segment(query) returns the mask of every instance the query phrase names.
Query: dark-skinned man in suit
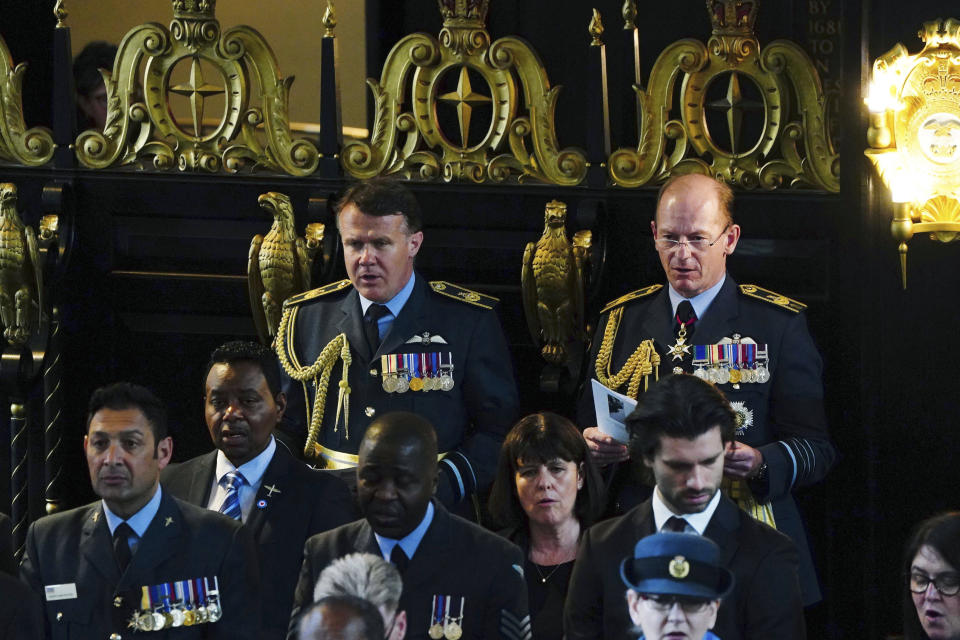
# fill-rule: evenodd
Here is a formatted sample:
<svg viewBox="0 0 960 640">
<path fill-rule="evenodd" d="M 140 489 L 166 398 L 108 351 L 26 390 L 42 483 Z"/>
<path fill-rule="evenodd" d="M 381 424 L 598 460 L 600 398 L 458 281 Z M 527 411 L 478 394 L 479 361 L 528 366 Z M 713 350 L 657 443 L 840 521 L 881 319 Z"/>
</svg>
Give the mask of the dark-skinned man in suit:
<svg viewBox="0 0 960 640">
<path fill-rule="evenodd" d="M 273 434 L 286 406 L 285 396 L 280 390 L 280 371 L 274 352 L 258 343 L 234 341 L 220 346 L 212 353 L 204 378 L 205 421 L 216 449 L 209 453 L 166 468 L 161 477 L 164 487 L 181 500 L 239 518 L 251 533 L 257 545 L 261 576 L 269 580 L 270 587 L 263 592 L 263 639 L 285 638 L 305 541 L 312 535 L 352 521 L 356 516 L 356 510 L 346 484 L 330 473 L 313 470 L 297 460 Z M 229 488 L 232 477 L 238 483 L 235 503 Z"/>
</svg>

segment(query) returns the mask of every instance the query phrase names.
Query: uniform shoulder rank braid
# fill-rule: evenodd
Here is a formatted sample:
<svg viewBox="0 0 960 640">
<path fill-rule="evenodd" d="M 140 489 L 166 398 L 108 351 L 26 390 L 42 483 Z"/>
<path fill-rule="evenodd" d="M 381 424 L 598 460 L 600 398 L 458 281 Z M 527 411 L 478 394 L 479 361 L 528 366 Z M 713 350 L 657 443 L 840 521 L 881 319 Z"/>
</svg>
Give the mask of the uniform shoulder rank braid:
<svg viewBox="0 0 960 640">
<path fill-rule="evenodd" d="M 627 395 L 633 398 L 638 398 L 640 382 L 644 381 L 644 392 L 649 387 L 649 376 L 653 373 L 655 381 L 658 380 L 660 357 L 656 350 L 652 339 L 643 340 L 629 357 L 618 373 L 611 374 L 610 369 L 613 347 L 623 313 L 623 307 L 616 307 L 610 314 L 606 324 L 600 348 L 597 356 L 595 369 L 597 380 L 614 391 L 627 382 Z"/>
<path fill-rule="evenodd" d="M 334 366 L 338 358 L 342 360 L 342 372 L 339 387 L 337 409 L 334 431 L 338 429 L 340 415 L 344 416 L 345 436 L 349 438 L 348 425 L 350 388 L 348 382 L 348 372 L 352 359 L 346 335 L 342 333 L 333 338 L 322 350 L 314 363 L 306 368 L 299 363 L 294 347 L 295 320 L 299 308 L 296 304 L 290 305 L 285 304 L 274 345 L 278 359 L 285 372 L 293 379 L 301 382 L 304 390 L 305 411 L 310 418 L 304 454 L 308 459 L 319 457 L 317 440 L 322 426 L 330 377 Z M 311 410 L 307 381 L 313 381 L 315 392 L 314 404 Z"/>
<path fill-rule="evenodd" d="M 661 284 L 656 284 L 633 291 L 613 300 L 609 302 L 601 309 L 600 313 L 602 314 L 633 300 L 643 298 L 659 291 L 664 286 Z"/>
<path fill-rule="evenodd" d="M 477 292 L 446 281 L 431 281 L 430 286 L 436 293 L 486 309 L 494 309 L 499 302 L 498 298 Z"/>
<path fill-rule="evenodd" d="M 740 292 L 748 296 L 765 301 L 791 311 L 795 313 L 799 313 L 807 308 L 805 304 L 759 286 L 750 284 L 739 285 Z"/>
<path fill-rule="evenodd" d="M 330 283 L 321 287 L 310 290 L 291 297 L 284 301 L 284 307 L 296 305 L 325 295 L 339 291 L 351 285 L 350 279 L 345 279 L 336 282 Z"/>
</svg>

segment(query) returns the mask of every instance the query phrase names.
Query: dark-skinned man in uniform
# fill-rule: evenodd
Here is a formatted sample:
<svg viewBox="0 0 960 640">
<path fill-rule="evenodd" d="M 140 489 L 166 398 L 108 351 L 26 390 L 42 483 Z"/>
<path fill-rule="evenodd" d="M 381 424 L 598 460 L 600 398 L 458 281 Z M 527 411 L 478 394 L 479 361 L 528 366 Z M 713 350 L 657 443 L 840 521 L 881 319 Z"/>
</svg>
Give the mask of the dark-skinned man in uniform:
<svg viewBox="0 0 960 640">
<path fill-rule="evenodd" d="M 802 521 L 791 491 L 822 481 L 837 456 L 827 432 L 821 376 L 822 361 L 808 331 L 802 304 L 755 285 L 738 285 L 726 271 L 726 257 L 735 251 L 741 233 L 731 214 L 733 194 L 728 186 L 705 175 L 686 175 L 671 179 L 662 187 L 651 229 L 668 284 L 648 286 L 606 304 L 594 335 L 587 380 L 578 405 L 578 419 L 595 461 L 602 465 L 618 465 L 628 458 L 627 447 L 597 429 L 591 377 L 619 392 L 636 397 L 659 376 L 682 370 L 717 384 L 739 414 L 736 441 L 726 455 L 724 490 L 754 516 L 783 532 L 796 542 L 800 556 L 800 579 L 805 605 L 820 600 L 820 592 Z M 620 513 L 649 496 L 628 464 L 611 471 L 611 497 L 618 502 L 613 510 Z"/>
<path fill-rule="evenodd" d="M 413 267 L 424 238 L 420 212 L 415 198 L 403 185 L 379 178 L 352 185 L 335 206 L 348 279 L 287 299 L 275 346 L 286 375 L 284 387 L 289 403 L 284 428 L 305 443 L 305 456 L 322 460 L 327 469 L 344 469 L 356 466 L 358 447 L 368 425 L 377 416 L 390 411 L 408 411 L 422 415 L 435 426 L 442 458 L 437 497 L 450 508 L 491 484 L 501 443 L 517 415 L 518 400 L 511 359 L 494 307 L 498 300 L 445 282 L 428 282 Z"/>
<path fill-rule="evenodd" d="M 358 500 L 364 519 L 309 538 L 304 550 L 304 560 L 296 593 L 291 629 L 295 629 L 300 612 L 310 604 L 320 572 L 338 557 L 357 552 L 374 553 L 393 563 L 402 575 L 403 587 L 398 608 L 406 612 L 406 639 L 489 639 L 526 640 L 531 636 L 526 587 L 523 575 L 523 555 L 518 547 L 469 521 L 449 513 L 433 496 L 438 482 L 437 445 L 433 426 L 419 415 L 395 411 L 377 418 L 368 428 L 360 447 L 357 475 Z"/>
<path fill-rule="evenodd" d="M 204 416 L 210 436 L 216 448 L 211 452 L 179 464 L 171 464 L 161 472 L 161 483 L 174 496 L 192 504 L 214 510 L 239 520 L 249 529 L 257 545 L 261 576 L 269 576 L 271 586 L 262 594 L 263 616 L 262 640 L 285 638 L 304 544 L 308 537 L 356 519 L 356 509 L 347 486 L 333 474 L 311 469 L 295 458 L 273 434 L 286 406 L 285 396 L 280 390 L 281 375 L 275 354 L 268 348 L 258 343 L 235 341 L 219 346 L 212 354 L 204 376 Z"/>
</svg>

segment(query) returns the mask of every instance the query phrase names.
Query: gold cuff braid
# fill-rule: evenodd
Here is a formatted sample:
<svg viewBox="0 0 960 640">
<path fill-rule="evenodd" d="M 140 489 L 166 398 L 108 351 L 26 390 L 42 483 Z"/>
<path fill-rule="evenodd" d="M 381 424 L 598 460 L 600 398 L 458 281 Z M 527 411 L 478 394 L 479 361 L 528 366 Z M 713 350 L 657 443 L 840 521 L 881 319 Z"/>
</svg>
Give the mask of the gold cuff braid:
<svg viewBox="0 0 960 640">
<path fill-rule="evenodd" d="M 343 360 L 342 373 L 339 388 L 337 412 L 334 429 L 337 430 L 341 413 L 344 415 L 345 435 L 349 438 L 348 424 L 349 416 L 349 396 L 348 371 L 352 358 L 346 335 L 342 333 L 333 338 L 323 349 L 313 364 L 308 367 L 300 366 L 294 347 L 294 326 L 298 307 L 291 306 L 284 309 L 275 342 L 275 348 L 280 364 L 289 377 L 302 383 L 305 396 L 305 413 L 310 416 L 310 420 L 304 454 L 308 458 L 317 458 L 319 454 L 319 446 L 317 442 L 322 425 L 328 388 L 332 370 L 338 358 Z M 311 379 L 314 383 L 315 395 L 312 412 L 310 405 L 307 384 Z"/>
<path fill-rule="evenodd" d="M 614 391 L 627 382 L 626 394 L 634 399 L 638 398 L 640 382 L 644 381 L 644 392 L 649 387 L 649 376 L 653 374 L 657 382 L 659 375 L 660 356 L 655 349 L 653 339 L 643 340 L 627 360 L 624 365 L 615 375 L 610 373 L 610 369 L 613 347 L 623 314 L 623 307 L 618 307 L 610 312 L 597 358 L 595 368 L 598 381 Z"/>
</svg>

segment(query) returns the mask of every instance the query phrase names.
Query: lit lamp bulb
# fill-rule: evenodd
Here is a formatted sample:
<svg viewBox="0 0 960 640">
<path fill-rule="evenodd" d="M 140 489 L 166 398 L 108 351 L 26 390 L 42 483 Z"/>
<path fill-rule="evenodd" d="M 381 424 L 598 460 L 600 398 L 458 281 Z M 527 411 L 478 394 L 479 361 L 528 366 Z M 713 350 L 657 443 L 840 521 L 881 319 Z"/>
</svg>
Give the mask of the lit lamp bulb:
<svg viewBox="0 0 960 640">
<path fill-rule="evenodd" d="M 892 135 L 887 124 L 887 111 L 892 105 L 889 89 L 887 85 L 874 80 L 870 83 L 867 97 L 864 101 L 870 111 L 870 124 L 867 134 L 868 144 L 873 148 L 889 148 L 892 143 Z"/>
</svg>

